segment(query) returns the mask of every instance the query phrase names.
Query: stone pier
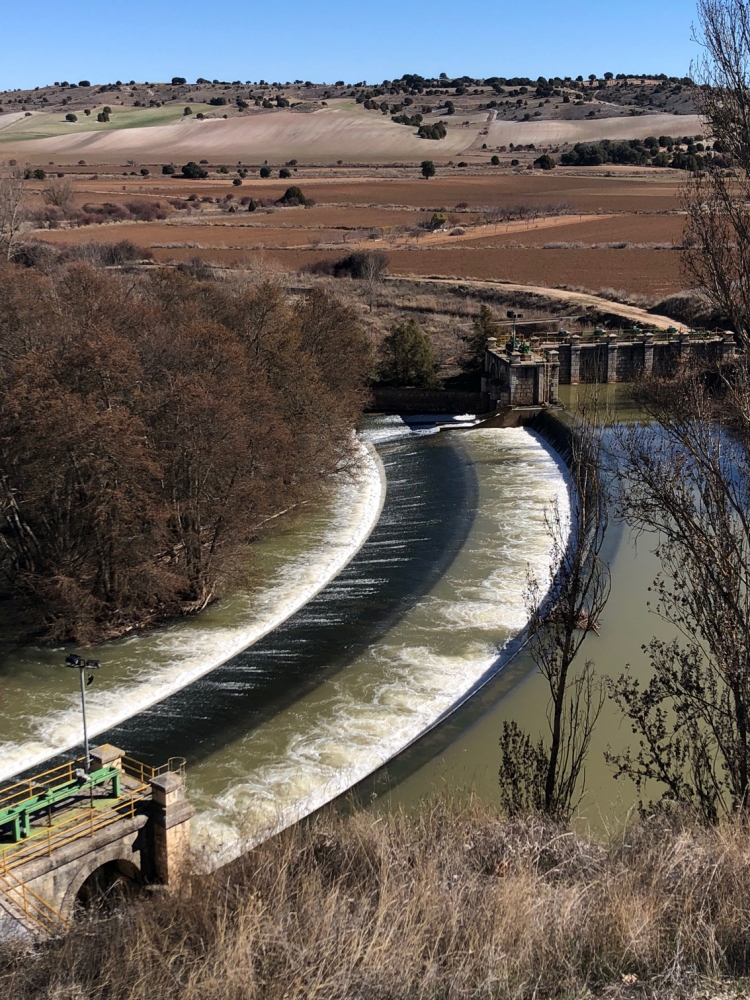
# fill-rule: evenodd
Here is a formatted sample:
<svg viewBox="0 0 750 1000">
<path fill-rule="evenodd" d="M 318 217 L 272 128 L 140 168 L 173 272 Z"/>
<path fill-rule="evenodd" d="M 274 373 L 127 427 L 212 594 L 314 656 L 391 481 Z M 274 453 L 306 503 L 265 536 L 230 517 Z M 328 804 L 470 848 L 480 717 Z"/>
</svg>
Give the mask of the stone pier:
<svg viewBox="0 0 750 1000">
<path fill-rule="evenodd" d="M 93 749 L 90 772 L 86 773 L 78 760 L 0 789 L 0 934 L 8 934 L 20 928 L 35 936 L 61 934 L 68 928 L 77 905 L 84 905 L 104 893 L 129 890 L 144 884 L 176 885 L 188 866 L 190 821 L 194 812 L 185 795 L 184 761 L 155 769 L 131 759 L 114 747 L 106 745 Z M 14 817 L 21 813 L 25 822 L 19 826 Z"/>
<path fill-rule="evenodd" d="M 709 362 L 726 362 L 735 356 L 735 340 L 731 331 L 709 337 L 685 333 L 656 340 L 654 332 L 648 331 L 626 339 L 615 332 L 584 341 L 578 334 L 567 335 L 562 342 L 545 342 L 539 337 L 533 337 L 523 350 L 499 347 L 495 337 L 487 341 L 481 387 L 481 412 L 490 412 L 503 408 L 553 406 L 559 404 L 558 385 L 576 385 L 584 383 L 611 383 L 631 382 L 644 373 L 668 376 L 676 371 L 678 366 L 694 358 Z"/>
</svg>

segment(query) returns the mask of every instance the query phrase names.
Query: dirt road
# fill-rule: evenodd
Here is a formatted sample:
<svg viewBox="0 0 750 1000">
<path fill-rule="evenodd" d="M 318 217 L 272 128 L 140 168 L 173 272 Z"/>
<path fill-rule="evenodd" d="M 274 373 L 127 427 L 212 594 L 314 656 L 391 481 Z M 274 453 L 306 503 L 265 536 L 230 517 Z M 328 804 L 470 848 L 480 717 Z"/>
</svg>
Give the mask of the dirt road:
<svg viewBox="0 0 750 1000">
<path fill-rule="evenodd" d="M 687 326 L 668 317 L 650 313 L 644 309 L 616 302 L 594 295 L 562 289 L 497 281 L 456 280 L 451 278 L 433 277 L 415 279 L 421 283 L 438 285 L 443 287 L 452 285 L 473 288 L 493 286 L 506 291 L 532 293 L 586 307 L 590 306 L 647 326 L 666 331 L 670 326 L 680 332 L 690 330 Z M 385 280 L 415 280 L 413 275 L 399 275 L 393 274 L 387 276 Z"/>
</svg>

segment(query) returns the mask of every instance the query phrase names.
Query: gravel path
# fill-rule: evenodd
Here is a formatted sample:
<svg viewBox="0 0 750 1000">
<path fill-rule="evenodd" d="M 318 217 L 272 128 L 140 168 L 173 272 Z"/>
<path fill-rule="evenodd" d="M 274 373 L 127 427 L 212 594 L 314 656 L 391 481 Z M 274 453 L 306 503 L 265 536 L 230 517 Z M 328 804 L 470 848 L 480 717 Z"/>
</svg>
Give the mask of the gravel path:
<svg viewBox="0 0 750 1000">
<path fill-rule="evenodd" d="M 591 306 L 639 323 L 662 330 L 672 327 L 679 331 L 688 331 L 689 327 L 670 318 L 649 312 L 645 309 L 616 302 L 591 294 L 547 287 L 499 281 L 484 281 L 437 277 L 416 277 L 412 275 L 402 275 L 392 274 L 387 276 L 386 280 L 406 280 L 445 287 L 450 286 L 474 287 L 479 288 L 494 287 L 506 291 L 529 293 L 569 302 L 586 307 Z"/>
</svg>

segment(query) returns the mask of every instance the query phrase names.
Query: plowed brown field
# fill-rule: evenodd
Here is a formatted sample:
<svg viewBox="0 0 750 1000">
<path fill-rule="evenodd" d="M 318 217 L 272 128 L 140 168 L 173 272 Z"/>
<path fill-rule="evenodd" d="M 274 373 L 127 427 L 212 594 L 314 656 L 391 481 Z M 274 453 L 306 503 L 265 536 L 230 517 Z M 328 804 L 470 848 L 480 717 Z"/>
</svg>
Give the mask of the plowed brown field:
<svg viewBox="0 0 750 1000">
<path fill-rule="evenodd" d="M 343 244 L 348 231 L 304 228 L 217 224 L 166 224 L 156 223 L 122 223 L 43 233 L 40 237 L 51 242 L 69 245 L 90 242 L 116 242 L 126 239 L 145 247 L 156 248 L 163 246 L 186 246 L 193 249 L 238 248 L 265 246 L 288 247 L 316 245 L 320 242 Z"/>
<path fill-rule="evenodd" d="M 466 250 L 462 249 L 406 250 L 388 252 L 390 273 L 426 276 L 431 275 L 471 278 L 479 280 L 506 280 L 525 284 L 547 286 L 569 285 L 597 291 L 606 288 L 658 296 L 665 295 L 685 287 L 681 278 L 679 254 L 675 251 L 623 250 L 553 250 L 531 249 Z M 258 262 L 272 270 L 293 271 L 320 259 L 338 259 L 342 251 L 322 250 L 288 250 L 267 248 L 260 251 L 218 248 L 201 254 L 205 259 L 226 266 Z M 184 261 L 196 256 L 196 249 L 154 249 L 156 261 Z"/>
<path fill-rule="evenodd" d="M 683 178 L 672 171 L 566 173 L 558 169 L 552 172 L 490 173 L 484 176 L 440 176 L 427 182 L 414 178 L 353 177 L 305 177 L 302 168 L 292 181 L 248 179 L 234 188 L 230 178 L 195 182 L 157 178 L 77 175 L 74 180 L 76 204 L 195 195 L 221 200 L 230 192 L 237 203 L 240 197 L 278 199 L 290 183 L 297 183 L 317 204 L 311 208 L 281 208 L 249 214 L 241 208 L 230 215 L 211 202 L 189 215 L 175 210 L 166 221 L 38 231 L 37 237 L 59 243 L 130 240 L 151 249 L 158 261 L 185 260 L 197 255 L 223 265 L 258 263 L 289 270 L 362 247 L 386 251 L 391 272 L 482 279 L 502 279 L 537 285 L 574 285 L 596 290 L 606 287 L 661 296 L 682 288 L 679 252 L 656 245 L 680 245 L 684 220 L 678 199 Z M 516 218 L 511 223 L 487 224 L 487 210 L 495 206 L 539 213 L 539 218 Z M 430 234 L 413 227 L 440 209 L 449 217 L 446 229 Z M 592 248 L 603 243 L 625 243 L 622 249 Z"/>
<path fill-rule="evenodd" d="M 487 238 L 468 242 L 468 247 L 521 244 L 530 247 L 542 247 L 550 243 L 566 242 L 571 243 L 599 244 L 610 242 L 625 242 L 638 245 L 653 243 L 681 243 L 685 219 L 682 214 L 668 215 L 616 215 L 594 220 L 588 219 L 579 223 L 574 220 L 567 224 L 558 226 L 551 232 L 542 228 L 533 227 L 521 232 L 503 233 L 504 227 L 499 226 L 497 234 Z"/>
<path fill-rule="evenodd" d="M 107 196 L 108 200 L 150 195 L 187 197 L 191 193 L 216 197 L 231 193 L 237 196 L 278 199 L 290 183 L 302 185 L 306 195 L 323 204 L 369 206 L 400 206 L 423 209 L 441 207 L 449 210 L 464 202 L 470 207 L 566 204 L 581 212 L 616 212 L 673 211 L 679 209 L 679 196 L 684 176 L 678 171 L 646 169 L 634 176 L 592 174 L 530 171 L 515 173 L 500 170 L 482 175 L 466 175 L 456 169 L 446 176 L 450 168 L 444 168 L 437 177 L 425 182 L 414 168 L 413 177 L 382 178 L 377 176 L 341 178 L 306 177 L 303 169 L 289 181 L 274 179 L 264 181 L 250 175 L 239 189 L 232 186 L 231 177 L 225 181 L 209 180 L 202 182 L 154 177 L 145 182 L 142 178 L 117 177 L 90 179 L 91 175 L 74 175 L 76 188 L 87 195 Z M 39 190 L 45 185 L 35 182 Z"/>
</svg>

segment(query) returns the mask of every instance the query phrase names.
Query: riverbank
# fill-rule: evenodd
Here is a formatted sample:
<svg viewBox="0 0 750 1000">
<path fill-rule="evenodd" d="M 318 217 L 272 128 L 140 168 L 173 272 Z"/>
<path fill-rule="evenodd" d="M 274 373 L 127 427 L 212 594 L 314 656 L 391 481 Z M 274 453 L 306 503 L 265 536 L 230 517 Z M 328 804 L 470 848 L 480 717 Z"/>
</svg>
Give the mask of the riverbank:
<svg viewBox="0 0 750 1000">
<path fill-rule="evenodd" d="M 548 689 L 527 649 L 521 648 L 516 656 L 476 694 L 436 728 L 354 790 L 354 800 L 382 815 L 401 809 L 415 811 L 426 798 L 446 791 L 467 797 L 476 796 L 491 806 L 499 806 L 498 769 L 500 765 L 499 739 L 504 723 L 514 721 L 534 738 L 547 732 Z M 647 532 L 636 537 L 611 513 L 602 556 L 611 568 L 612 594 L 601 617 L 599 635 L 589 635 L 581 656 L 593 660 L 599 677 L 617 677 L 628 665 L 634 677 L 645 683 L 650 676 L 651 665 L 642 647 L 654 636 L 669 642 L 677 633 L 648 607 L 649 590 L 661 567 L 655 552 L 656 539 Z M 594 732 L 585 772 L 585 791 L 575 819 L 576 829 L 603 832 L 626 819 L 636 806 L 635 786 L 623 780 L 616 782 L 604 752 L 621 753 L 635 738 L 616 707 L 608 698 Z M 554 435 L 546 435 L 551 445 L 564 448 L 565 420 L 580 404 L 606 424 L 631 423 L 642 415 L 627 393 L 627 386 L 580 386 L 565 399 L 568 409 L 560 414 L 564 438 L 556 441 Z M 543 420 L 554 427 L 559 417 L 547 412 Z M 604 428 L 605 441 L 611 439 L 612 430 Z M 340 807 L 350 808 L 343 800 Z"/>
<path fill-rule="evenodd" d="M 229 1000 L 310 1000 L 476 999 L 527 1000 L 561 996 L 623 998 L 745 997 L 750 969 L 747 940 L 750 881 L 746 824 L 738 820 L 707 828 L 680 817 L 658 817 L 603 840 L 584 837 L 535 816 L 510 822 L 486 804 L 441 797 L 425 805 L 411 818 L 400 813 L 375 820 L 366 812 L 338 818 L 329 810 L 271 839 L 222 871 L 190 877 L 176 893 L 158 893 L 120 907 L 111 919 L 100 913 L 74 933 L 32 954 L 0 951 L 0 991 L 6 1000 L 101 1000 Z"/>
<path fill-rule="evenodd" d="M 369 443 L 359 441 L 359 463 L 334 490 L 329 501 L 307 510 L 304 519 L 293 519 L 255 544 L 254 583 L 246 590 L 213 605 L 198 616 L 86 651 L 101 660 L 104 666 L 88 701 L 88 735 L 96 737 L 197 681 L 281 625 L 330 583 L 356 555 L 377 523 L 385 498 L 385 475 L 376 451 Z M 63 652 L 36 646 L 8 646 L 0 649 L 0 674 L 3 680 L 3 696 L 0 702 L 0 780 L 4 780 L 76 745 L 80 739 L 80 706 L 77 691 L 62 663 Z"/>
</svg>

